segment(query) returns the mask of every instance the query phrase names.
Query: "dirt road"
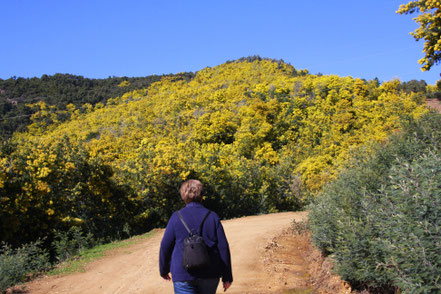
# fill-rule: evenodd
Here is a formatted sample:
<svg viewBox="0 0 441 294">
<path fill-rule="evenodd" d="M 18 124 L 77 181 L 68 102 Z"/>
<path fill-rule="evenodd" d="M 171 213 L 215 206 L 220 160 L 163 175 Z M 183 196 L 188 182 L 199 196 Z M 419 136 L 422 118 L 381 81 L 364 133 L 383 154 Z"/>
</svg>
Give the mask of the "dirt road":
<svg viewBox="0 0 441 294">
<path fill-rule="evenodd" d="M 130 247 L 117 250 L 108 256 L 92 263 L 87 266 L 86 272 L 57 277 L 46 277 L 26 285 L 25 293 L 39 294 L 48 293 L 52 294 L 59 293 L 67 294 L 104 293 L 108 294 L 127 293 L 173 293 L 172 283 L 164 280 L 159 276 L 158 263 L 158 255 L 160 242 L 164 231 L 159 229 L 152 237 Z M 283 280 L 279 274 L 275 279 L 274 272 L 268 269 L 268 249 L 274 241 L 274 237 L 278 236 L 289 227 L 293 220 L 302 221 L 307 215 L 302 212 L 288 212 L 266 215 L 245 217 L 222 222 L 229 242 L 232 256 L 233 274 L 234 281 L 232 286 L 226 293 L 257 293 L 278 292 L 284 287 L 293 287 Z M 291 279 L 305 279 L 304 274 L 300 269 L 290 273 Z M 223 293 L 221 283 L 218 288 L 218 293 Z"/>
</svg>

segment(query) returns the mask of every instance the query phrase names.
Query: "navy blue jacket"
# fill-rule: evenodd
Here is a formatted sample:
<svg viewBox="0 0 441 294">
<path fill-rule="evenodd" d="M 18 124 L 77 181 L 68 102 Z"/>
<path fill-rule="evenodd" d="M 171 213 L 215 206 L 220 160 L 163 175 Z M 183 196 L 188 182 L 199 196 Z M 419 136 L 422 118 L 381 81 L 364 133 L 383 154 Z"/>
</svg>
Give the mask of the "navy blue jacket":
<svg viewBox="0 0 441 294">
<path fill-rule="evenodd" d="M 171 272 L 173 281 L 188 281 L 198 279 L 205 279 L 222 277 L 223 282 L 233 282 L 229 245 L 224 232 L 223 227 L 217 214 L 211 211 L 204 223 L 202 232 L 202 236 L 207 246 L 211 260 L 211 266 L 207 269 L 202 270 L 189 273 L 182 265 L 182 258 L 183 240 L 190 235 L 183 225 L 176 212 L 173 213 L 168 223 L 161 243 L 159 259 L 160 275 L 164 276 Z M 188 226 L 195 232 L 199 231 L 200 225 L 203 219 L 209 210 L 200 203 L 196 202 L 190 202 L 180 212 Z"/>
</svg>

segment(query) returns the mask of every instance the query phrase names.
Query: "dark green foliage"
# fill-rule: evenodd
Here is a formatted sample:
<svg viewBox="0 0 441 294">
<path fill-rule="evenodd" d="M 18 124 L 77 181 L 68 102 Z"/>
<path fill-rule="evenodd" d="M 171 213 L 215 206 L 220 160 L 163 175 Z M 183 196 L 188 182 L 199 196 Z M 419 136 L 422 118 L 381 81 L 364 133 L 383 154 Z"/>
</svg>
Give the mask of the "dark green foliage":
<svg viewBox="0 0 441 294">
<path fill-rule="evenodd" d="M 0 251 L 0 292 L 13 285 L 27 280 L 34 275 L 51 269 L 53 265 L 50 261 L 50 253 L 44 248 L 48 242 L 42 242 L 40 239 L 35 242 L 31 242 L 14 249 L 9 245 L 3 242 Z M 86 234 L 80 227 L 73 226 L 68 230 L 64 232 L 60 231 L 55 232 L 55 238 L 51 244 L 53 252 L 52 260 L 58 262 L 67 260 L 80 254 L 83 250 L 91 248 L 97 243 L 90 232 Z"/>
<path fill-rule="evenodd" d="M 409 94 L 412 92 L 415 93 L 426 93 L 426 89 L 427 83 L 423 80 L 418 81 L 416 80 L 409 80 L 411 81 L 401 83 L 398 88 L 399 89 Z"/>
<path fill-rule="evenodd" d="M 402 91 L 408 94 L 412 94 L 413 100 L 419 102 L 419 103 L 423 103 L 425 102 L 427 98 L 433 98 L 437 97 L 438 93 L 436 92 L 427 92 L 427 83 L 423 80 L 418 81 L 416 80 L 411 80 L 407 82 L 403 82 L 398 86 L 398 90 Z"/>
<path fill-rule="evenodd" d="M 253 56 L 242 57 L 238 59 L 234 60 L 229 60 L 225 62 L 226 64 L 236 62 L 240 63 L 241 62 L 252 62 L 265 60 L 277 63 L 278 64 L 280 68 L 282 68 L 281 64 L 286 64 L 291 65 L 291 64 L 286 62 L 282 59 L 275 59 L 266 57 L 262 57 L 258 55 L 251 55 Z M 305 70 L 294 70 L 293 73 L 294 76 L 302 75 L 306 75 L 308 72 Z"/>
<path fill-rule="evenodd" d="M 55 232 L 55 239 L 52 244 L 55 249 L 56 257 L 59 261 L 63 261 L 68 259 L 76 255 L 83 250 L 92 247 L 94 243 L 93 237 L 91 233 L 84 234 L 80 227 L 75 226 L 70 228 L 67 232 Z"/>
<path fill-rule="evenodd" d="M 370 287 L 378 290 L 399 289 L 404 293 L 439 293 L 441 289 L 440 281 L 441 271 L 441 139 L 441 115 L 430 113 L 417 122 L 411 121 L 407 122 L 402 133 L 394 135 L 386 142 L 375 147 L 374 152 L 356 155 L 335 181 L 326 186 L 319 199 L 311 208 L 310 227 L 313 233 L 313 238 L 318 247 L 335 258 L 337 271 L 342 277 L 356 286 Z"/>
<path fill-rule="evenodd" d="M 4 243 L 0 249 L 0 292 L 16 283 L 26 280 L 29 275 L 49 268 L 50 265 L 49 260 L 49 255 L 45 250 L 41 249 L 41 241 L 36 241 L 36 242 L 27 244 L 13 250 L 11 247 Z"/>
<path fill-rule="evenodd" d="M 435 85 L 436 87 L 435 86 L 435 91 L 432 93 L 431 94 L 429 98 L 435 98 L 439 100 L 441 100 L 441 80 L 438 80 Z"/>
<path fill-rule="evenodd" d="M 262 57 L 258 55 L 251 55 L 253 56 L 242 57 L 238 59 L 234 60 L 230 60 L 226 61 L 226 64 L 234 62 L 239 62 L 237 63 L 244 62 L 252 62 L 266 60 L 278 63 L 285 63 L 283 59 L 274 59 L 270 58 Z"/>
<path fill-rule="evenodd" d="M 66 109 L 66 105 L 71 103 L 78 108 L 87 103 L 94 105 L 100 102 L 105 104 L 109 98 L 118 97 L 127 92 L 135 90 L 148 88 L 151 84 L 158 81 L 165 76 L 173 76 L 177 80 L 189 80 L 195 75 L 192 73 L 183 73 L 174 75 L 165 75 L 159 76 L 155 75 L 144 77 L 110 77 L 106 79 L 90 79 L 79 76 L 68 74 L 56 74 L 52 76 L 44 75 L 40 78 L 18 78 L 14 77 L 4 80 L 0 79 L 0 138 L 8 138 L 16 131 L 23 131 L 30 122 L 30 117 L 33 111 L 25 105 L 43 101 L 49 105 L 56 106 L 57 109 L 62 110 Z M 127 86 L 120 84 L 125 81 L 129 82 Z M 62 117 L 58 118 L 63 121 Z"/>
</svg>

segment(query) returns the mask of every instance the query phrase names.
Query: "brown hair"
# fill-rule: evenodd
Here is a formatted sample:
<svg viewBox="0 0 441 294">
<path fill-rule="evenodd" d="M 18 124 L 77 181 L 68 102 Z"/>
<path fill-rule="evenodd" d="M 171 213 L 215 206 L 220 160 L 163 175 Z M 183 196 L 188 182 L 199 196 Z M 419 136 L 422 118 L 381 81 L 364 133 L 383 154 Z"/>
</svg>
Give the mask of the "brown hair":
<svg viewBox="0 0 441 294">
<path fill-rule="evenodd" d="M 190 203 L 191 202 L 201 202 L 202 200 L 202 195 L 203 185 L 199 180 L 191 179 L 186 181 L 181 185 L 180 192 L 181 197 L 186 204 Z"/>
</svg>

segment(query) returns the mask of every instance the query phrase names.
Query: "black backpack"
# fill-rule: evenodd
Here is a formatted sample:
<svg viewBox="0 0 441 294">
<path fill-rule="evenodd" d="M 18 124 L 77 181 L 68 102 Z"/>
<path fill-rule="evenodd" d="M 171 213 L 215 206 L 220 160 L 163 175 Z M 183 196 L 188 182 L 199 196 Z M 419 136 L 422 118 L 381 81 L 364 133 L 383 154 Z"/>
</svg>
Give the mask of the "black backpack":
<svg viewBox="0 0 441 294">
<path fill-rule="evenodd" d="M 200 226 L 199 234 L 194 234 L 189 228 L 179 211 L 177 213 L 181 221 L 185 227 L 190 236 L 184 239 L 182 257 L 182 265 L 187 271 L 191 271 L 196 270 L 207 268 L 210 264 L 210 258 L 208 253 L 208 249 L 202 236 L 202 231 L 203 225 L 206 219 L 210 213 L 210 211 L 206 214 Z"/>
</svg>

